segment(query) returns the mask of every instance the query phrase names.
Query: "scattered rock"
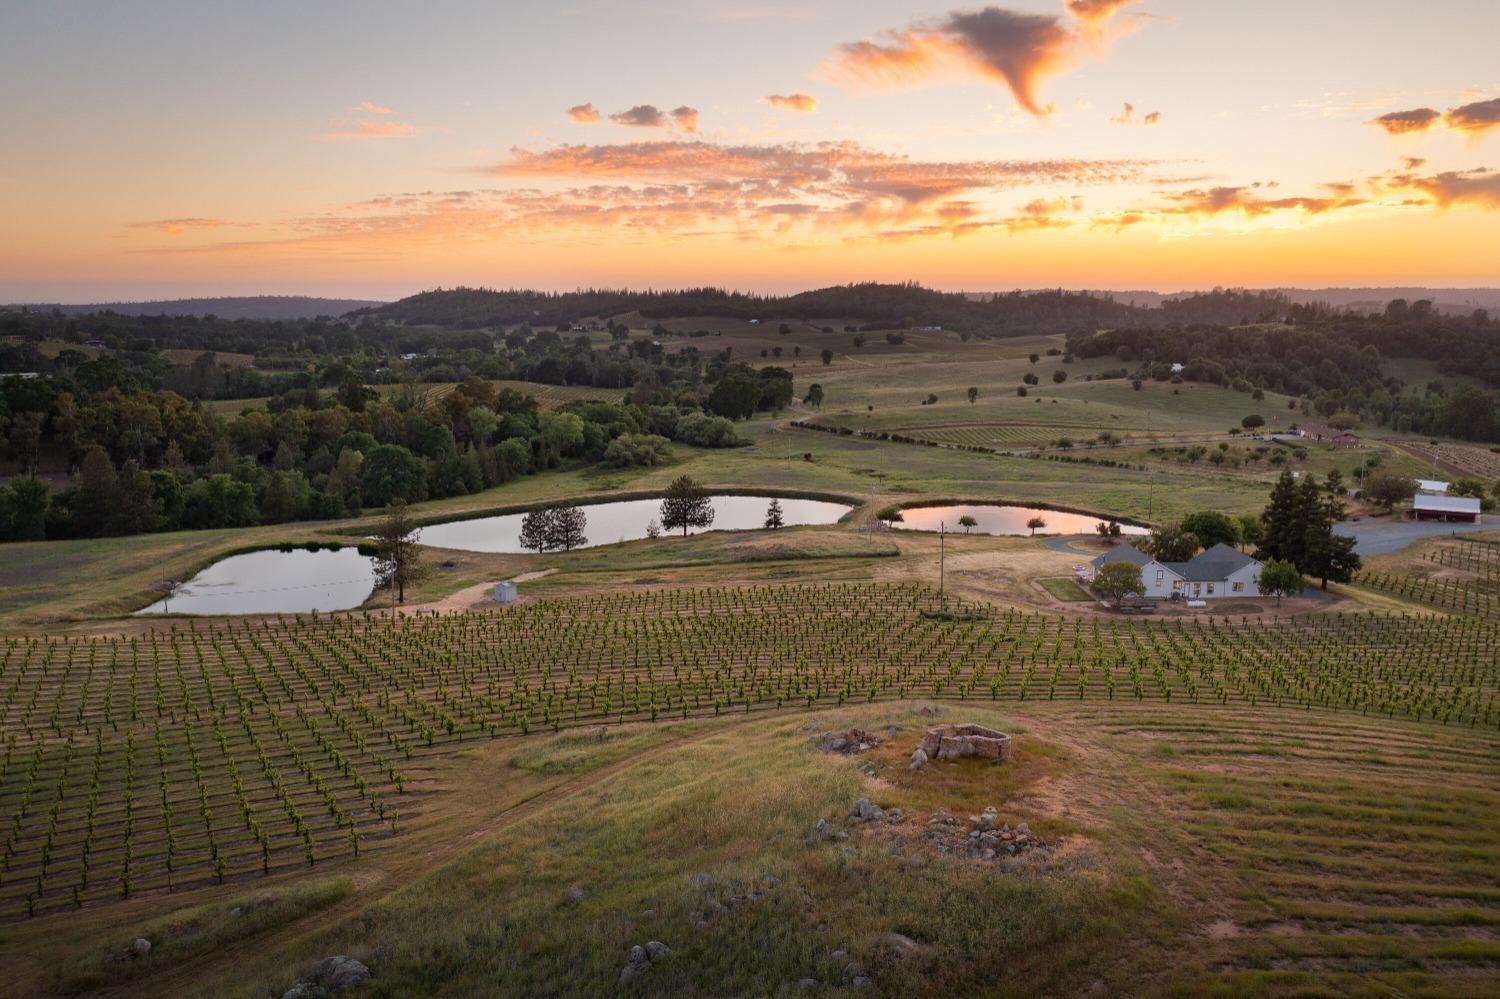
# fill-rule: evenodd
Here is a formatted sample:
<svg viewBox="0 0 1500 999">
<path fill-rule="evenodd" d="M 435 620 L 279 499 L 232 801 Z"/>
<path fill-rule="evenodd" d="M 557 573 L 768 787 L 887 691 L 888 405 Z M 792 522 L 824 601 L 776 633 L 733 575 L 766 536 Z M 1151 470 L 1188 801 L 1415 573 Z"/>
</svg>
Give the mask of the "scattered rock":
<svg viewBox="0 0 1500 999">
<path fill-rule="evenodd" d="M 909 769 L 915 770 L 919 769 L 930 760 L 925 750 L 919 747 L 912 755 Z"/>
<path fill-rule="evenodd" d="M 325 996 L 336 994 L 359 985 L 371 977 L 371 970 L 360 961 L 342 955 L 338 955 L 319 962 L 310 973 L 302 978 L 283 994 L 282 999 L 320 999 Z"/>
<path fill-rule="evenodd" d="M 645 948 L 639 945 L 634 945 L 628 954 L 625 966 L 622 970 L 619 980 L 622 984 L 630 981 L 646 973 L 651 968 L 651 960 Z"/>
<path fill-rule="evenodd" d="M 883 809 L 876 805 L 866 798 L 856 800 L 849 816 L 856 821 L 864 822 L 869 821 L 877 821 L 883 818 L 885 814 Z"/>
<path fill-rule="evenodd" d="M 702 888 L 712 887 L 714 880 L 712 876 L 705 873 L 695 873 L 689 876 L 690 883 L 696 887 L 704 887 Z"/>
<path fill-rule="evenodd" d="M 866 976 L 855 976 L 851 981 L 851 985 L 855 988 L 867 988 L 873 985 L 872 979 Z"/>
<path fill-rule="evenodd" d="M 128 949 L 128 953 L 131 958 L 139 959 L 148 955 L 152 947 L 150 940 L 143 937 L 138 937 L 130 945 Z"/>
<path fill-rule="evenodd" d="M 856 755 L 867 752 L 881 745 L 883 740 L 875 734 L 856 728 L 840 732 L 822 731 L 815 734 L 812 738 L 813 745 L 823 751 L 845 755 Z"/>
<path fill-rule="evenodd" d="M 805 977 L 798 980 L 796 984 L 797 989 L 801 991 L 814 991 L 819 987 L 820 983 L 818 979 L 809 977 Z"/>
<path fill-rule="evenodd" d="M 896 932 L 890 932 L 885 939 L 886 943 L 900 955 L 904 956 L 915 954 L 919 949 L 919 945 L 912 938 Z"/>
<path fill-rule="evenodd" d="M 579 885 L 575 884 L 567 887 L 564 893 L 564 899 L 565 903 L 575 905 L 582 902 L 585 897 L 585 890 Z"/>
<path fill-rule="evenodd" d="M 832 838 L 834 833 L 832 828 L 826 819 L 820 818 L 815 827 L 813 834 L 813 838 L 817 841 L 826 841 Z"/>
<path fill-rule="evenodd" d="M 669 947 L 660 941 L 652 940 L 645 945 L 646 952 L 651 962 L 658 962 L 670 955 L 671 951 Z"/>
</svg>

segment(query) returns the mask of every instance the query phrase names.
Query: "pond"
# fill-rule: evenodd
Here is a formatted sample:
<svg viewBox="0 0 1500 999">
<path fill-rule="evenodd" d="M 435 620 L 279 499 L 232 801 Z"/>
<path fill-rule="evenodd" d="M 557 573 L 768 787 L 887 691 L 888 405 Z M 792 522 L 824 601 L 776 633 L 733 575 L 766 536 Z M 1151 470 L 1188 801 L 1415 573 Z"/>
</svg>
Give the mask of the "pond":
<svg viewBox="0 0 1500 999">
<path fill-rule="evenodd" d="M 177 588 L 172 595 L 137 612 L 141 614 L 179 613 L 208 615 L 290 613 L 344 610 L 361 606 L 376 586 L 372 560 L 351 546 L 334 550 L 265 550 L 231 556 L 214 563 Z"/>
<path fill-rule="evenodd" d="M 1038 529 L 1037 534 L 1057 535 L 1094 534 L 1103 517 L 1039 508 L 986 504 L 909 507 L 903 509 L 903 521 L 895 524 L 896 529 L 935 531 L 944 523 L 949 533 L 962 533 L 964 529 L 957 524 L 961 516 L 972 516 L 978 523 L 970 532 L 994 535 L 1028 535 L 1032 533 L 1026 522 L 1035 517 L 1042 519 L 1047 526 Z M 1122 535 L 1137 536 L 1148 534 L 1149 529 L 1121 522 Z"/>
<path fill-rule="evenodd" d="M 420 539 L 423 545 L 478 552 L 517 554 L 527 552 L 518 544 L 523 513 L 517 513 L 433 525 L 423 528 Z M 660 520 L 660 498 L 587 504 L 581 507 L 587 518 L 585 532 L 588 542 L 584 548 L 646 538 L 649 523 Z M 763 528 L 770 496 L 717 495 L 710 497 L 716 515 L 710 530 L 743 530 Z M 835 523 L 853 507 L 849 504 L 807 499 L 779 498 L 785 526 Z"/>
</svg>

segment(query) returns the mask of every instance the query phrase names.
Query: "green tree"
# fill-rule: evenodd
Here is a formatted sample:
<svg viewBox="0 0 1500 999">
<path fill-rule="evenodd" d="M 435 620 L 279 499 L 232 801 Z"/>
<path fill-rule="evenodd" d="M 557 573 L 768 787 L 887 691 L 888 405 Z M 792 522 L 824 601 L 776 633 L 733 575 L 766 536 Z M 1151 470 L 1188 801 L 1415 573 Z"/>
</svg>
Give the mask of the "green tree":
<svg viewBox="0 0 1500 999">
<path fill-rule="evenodd" d="M 554 513 L 553 508 L 545 507 L 526 512 L 522 518 L 518 541 L 522 548 L 535 551 L 539 554 L 552 546 L 555 533 L 552 524 Z"/>
<path fill-rule="evenodd" d="M 427 495 L 427 473 L 422 461 L 403 446 L 387 444 L 376 446 L 365 455 L 362 465 L 361 492 L 365 503 L 374 506 L 385 506 L 397 497 L 409 503 L 425 499 Z"/>
<path fill-rule="evenodd" d="M 1245 547 L 1253 548 L 1261 543 L 1264 537 L 1264 525 L 1259 514 L 1245 514 L 1236 517 L 1235 522 L 1241 544 Z"/>
<path fill-rule="evenodd" d="M 970 533 L 973 527 L 978 525 L 978 520 L 971 515 L 965 514 L 960 517 L 958 521 L 959 526 L 963 527 L 966 534 Z"/>
<path fill-rule="evenodd" d="M 1092 583 L 1092 588 L 1098 595 L 1107 600 L 1112 600 L 1117 606 L 1124 597 L 1131 594 L 1142 595 L 1146 592 L 1139 566 L 1123 561 L 1109 562 L 1099 570 Z"/>
<path fill-rule="evenodd" d="M 1229 517 L 1217 511 L 1200 511 L 1189 515 L 1182 520 L 1181 525 L 1182 529 L 1194 535 L 1203 548 L 1210 548 L 1217 544 L 1236 545 L 1239 541 L 1239 531 L 1236 525 Z"/>
<path fill-rule="evenodd" d="M 397 603 L 404 603 L 405 587 L 420 580 L 426 573 L 426 568 L 421 562 L 421 550 L 418 540 L 420 531 L 405 500 L 395 496 L 386 506 L 386 510 L 374 533 L 375 548 L 374 569 L 379 586 L 396 589 Z"/>
<path fill-rule="evenodd" d="M 979 388 L 971 386 L 967 390 L 967 397 L 970 404 L 973 405 L 977 400 L 979 393 Z"/>
<path fill-rule="evenodd" d="M 824 348 L 821 352 L 820 356 L 824 366 L 830 366 L 834 357 L 834 351 L 828 348 Z"/>
<path fill-rule="evenodd" d="M 1154 529 L 1142 548 L 1160 562 L 1182 562 L 1191 559 L 1202 546 L 1199 538 L 1179 524 L 1166 524 Z"/>
<path fill-rule="evenodd" d="M 822 385 L 814 382 L 809 388 L 807 393 L 804 398 L 804 403 L 815 408 L 821 407 L 824 397 L 824 391 Z"/>
<path fill-rule="evenodd" d="M 784 519 L 783 512 L 778 499 L 773 498 L 768 507 L 763 526 L 767 529 L 781 529 L 784 525 Z"/>
<path fill-rule="evenodd" d="M 1045 528 L 1047 525 L 1046 519 L 1036 516 L 1031 518 L 1027 521 L 1026 525 L 1030 530 L 1033 538 L 1037 530 Z"/>
<path fill-rule="evenodd" d="M 1264 596 L 1275 595 L 1279 606 L 1284 595 L 1300 593 L 1306 589 L 1306 581 L 1296 565 L 1288 561 L 1273 559 L 1263 565 L 1258 582 L 1259 593 Z"/>
<path fill-rule="evenodd" d="M 1068 375 L 1067 371 L 1059 368 L 1052 373 L 1052 379 L 1054 383 L 1061 384 L 1067 380 Z"/>
<path fill-rule="evenodd" d="M 1365 499 L 1391 510 L 1398 504 L 1410 501 L 1417 490 L 1416 480 L 1393 473 L 1380 473 L 1366 478 L 1363 491 Z"/>
<path fill-rule="evenodd" d="M 588 540 L 585 534 L 587 519 L 583 510 L 575 504 L 565 504 L 554 509 L 551 521 L 552 539 L 552 546 L 567 551 L 586 545 Z"/>
<path fill-rule="evenodd" d="M 660 507 L 660 517 L 663 528 L 671 532 L 680 528 L 686 537 L 690 528 L 708 528 L 713 522 L 715 513 L 709 496 L 701 484 L 686 475 L 681 475 L 668 486 Z"/>
<path fill-rule="evenodd" d="M 9 515 L 8 537 L 12 540 L 21 541 L 44 540 L 46 531 L 46 517 L 50 499 L 48 485 L 34 477 L 23 477 L 12 480 L 8 487 L 0 487 L 0 491 L 8 488 L 7 504 Z"/>
<path fill-rule="evenodd" d="M 290 473 L 283 471 L 278 471 L 271 475 L 261 502 L 261 518 L 264 523 L 271 524 L 286 522 L 296 517 L 296 496 L 294 491 Z"/>
<path fill-rule="evenodd" d="M 876 514 L 877 521 L 885 524 L 888 526 L 904 521 L 904 517 L 900 506 L 896 504 L 892 504 L 881 508 Z"/>
<path fill-rule="evenodd" d="M 707 407 L 711 413 L 734 420 L 746 419 L 753 416 L 762 396 L 762 385 L 752 372 L 742 367 L 725 373 L 710 392 Z"/>
<path fill-rule="evenodd" d="M 151 476 L 133 460 L 126 462 L 110 489 L 110 506 L 107 524 L 108 533 L 123 535 L 146 533 L 160 529 L 164 521 L 161 502 L 156 496 Z"/>
<path fill-rule="evenodd" d="M 1265 425 L 1265 418 L 1259 414 L 1249 414 L 1242 418 L 1240 425 L 1246 429 L 1254 429 Z"/>
<path fill-rule="evenodd" d="M 73 532 L 85 536 L 93 536 L 105 533 L 108 527 L 113 489 L 116 477 L 115 467 L 107 451 L 95 444 L 86 451 L 80 466 L 77 486 L 71 504 Z"/>
</svg>

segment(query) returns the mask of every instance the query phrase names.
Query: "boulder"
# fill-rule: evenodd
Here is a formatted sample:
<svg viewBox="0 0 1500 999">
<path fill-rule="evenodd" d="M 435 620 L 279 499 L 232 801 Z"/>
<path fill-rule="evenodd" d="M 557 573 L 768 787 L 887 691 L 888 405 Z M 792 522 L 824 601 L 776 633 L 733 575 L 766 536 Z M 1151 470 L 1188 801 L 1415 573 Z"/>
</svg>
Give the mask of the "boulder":
<svg viewBox="0 0 1500 999">
<path fill-rule="evenodd" d="M 632 980 L 646 973 L 651 968 L 651 960 L 646 948 L 636 944 L 630 949 L 625 966 L 622 970 L 619 981 L 623 984 Z"/>
<path fill-rule="evenodd" d="M 152 947 L 151 943 L 148 938 L 140 937 L 134 940 L 130 945 L 128 949 L 128 953 L 131 958 L 142 958 L 148 955 Z"/>
<path fill-rule="evenodd" d="M 577 904 L 582 902 L 585 897 L 585 890 L 579 885 L 574 884 L 567 887 L 564 893 L 564 901 L 568 904 Z"/>
<path fill-rule="evenodd" d="M 371 977 L 370 969 L 360 961 L 341 955 L 328 958 L 319 964 L 313 976 L 319 984 L 331 991 L 336 992 L 361 984 Z"/>
<path fill-rule="evenodd" d="M 875 821 L 884 817 L 884 810 L 866 798 L 856 800 L 851 811 L 851 817 L 858 821 Z"/>
<path fill-rule="evenodd" d="M 923 748 L 919 747 L 912 755 L 909 769 L 915 770 L 920 768 L 929 761 L 929 757 Z"/>
<path fill-rule="evenodd" d="M 660 941 L 652 940 L 645 945 L 645 950 L 649 960 L 653 963 L 658 962 L 670 955 L 671 951 L 669 947 Z"/>
</svg>

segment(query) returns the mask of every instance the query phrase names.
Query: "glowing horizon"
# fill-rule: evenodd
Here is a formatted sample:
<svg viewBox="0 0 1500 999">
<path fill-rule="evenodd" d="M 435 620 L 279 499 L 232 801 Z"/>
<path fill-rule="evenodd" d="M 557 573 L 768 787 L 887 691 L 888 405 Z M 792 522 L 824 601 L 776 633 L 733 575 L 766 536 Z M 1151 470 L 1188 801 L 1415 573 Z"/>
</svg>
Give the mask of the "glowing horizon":
<svg viewBox="0 0 1500 999">
<path fill-rule="evenodd" d="M 1167 0 L 1043 0 L 926 10 L 888 0 L 803 5 L 727 0 L 676 13 L 658 0 L 500 11 L 476 2 L 437 3 L 417 19 L 403 5 L 239 5 L 162 0 L 136 10 L 15 9 L 0 15 L 0 78 L 19 99 L 0 110 L 8 150 L 0 171 L 8 237 L 0 247 L 0 301 L 95 301 L 274 293 L 389 299 L 430 287 L 717 287 L 777 293 L 860 280 L 913 280 L 948 291 L 1049 287 L 1174 291 L 1224 286 L 1500 286 L 1500 87 L 1485 40 L 1500 35 L 1500 8 L 1484 3 L 1432 3 L 1419 16 L 1395 2 L 1310 5 L 1268 0 L 1250 16 L 1241 5 Z"/>
</svg>

